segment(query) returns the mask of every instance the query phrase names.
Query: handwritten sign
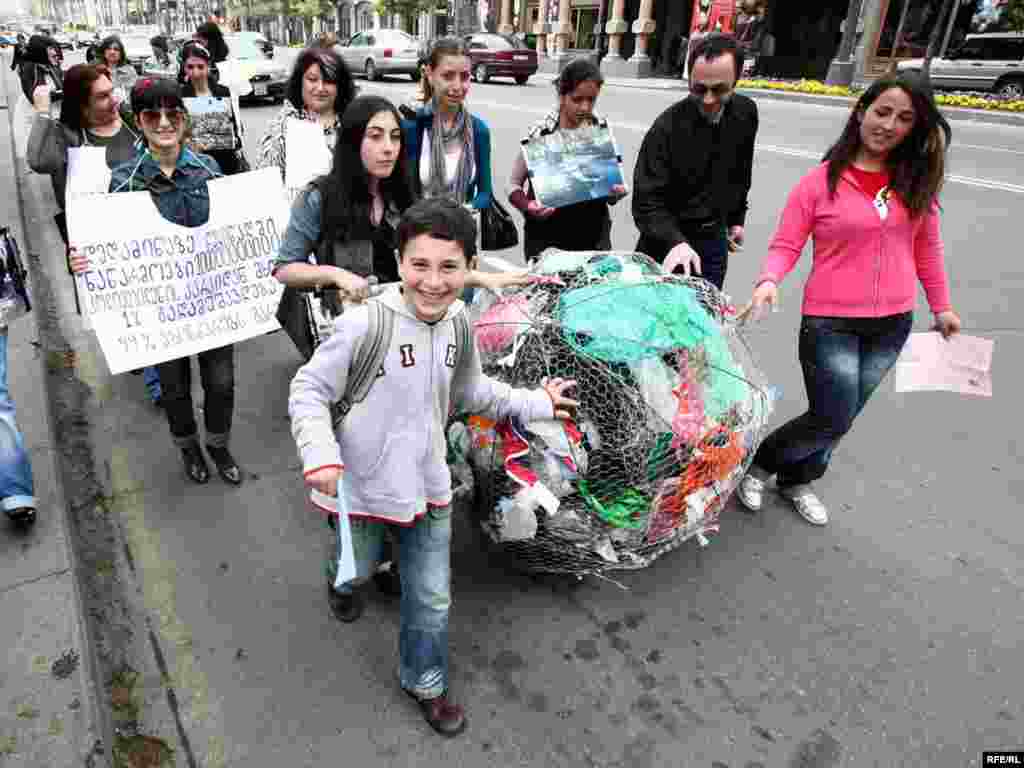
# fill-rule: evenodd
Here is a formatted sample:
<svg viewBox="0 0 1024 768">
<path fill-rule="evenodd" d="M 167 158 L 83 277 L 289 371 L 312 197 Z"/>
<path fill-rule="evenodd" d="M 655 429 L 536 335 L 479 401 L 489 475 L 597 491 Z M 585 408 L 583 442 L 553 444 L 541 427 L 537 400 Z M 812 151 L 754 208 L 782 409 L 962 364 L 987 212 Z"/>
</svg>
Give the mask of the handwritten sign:
<svg viewBox="0 0 1024 768">
<path fill-rule="evenodd" d="M 147 191 L 82 197 L 68 211 L 69 239 L 90 262 L 90 271 L 76 277 L 83 313 L 89 316 L 111 373 L 120 373 L 255 337 L 278 328 L 275 313 L 283 288 L 272 275 L 273 263 L 289 219 L 278 169 L 270 168 L 209 181 L 210 217 L 206 225 L 189 229 L 161 218 Z"/>
</svg>

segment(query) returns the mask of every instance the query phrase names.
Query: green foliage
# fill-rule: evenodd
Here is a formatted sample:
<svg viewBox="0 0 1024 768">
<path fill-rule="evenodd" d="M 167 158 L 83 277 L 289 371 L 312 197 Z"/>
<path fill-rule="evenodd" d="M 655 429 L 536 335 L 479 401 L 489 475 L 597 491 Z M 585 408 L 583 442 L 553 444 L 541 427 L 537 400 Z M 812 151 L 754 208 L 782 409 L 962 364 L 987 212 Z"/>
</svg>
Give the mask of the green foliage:
<svg viewBox="0 0 1024 768">
<path fill-rule="evenodd" d="M 1024 0 L 1008 0 L 1004 7 L 1004 17 L 1011 31 L 1024 32 Z"/>
<path fill-rule="evenodd" d="M 376 0 L 376 9 L 380 16 L 395 14 L 408 21 L 423 13 L 427 13 L 437 10 L 448 10 L 448 0 Z"/>
<path fill-rule="evenodd" d="M 298 16 L 310 21 L 319 17 L 326 16 L 333 16 L 336 11 L 333 3 L 328 0 L 291 0 L 288 4 L 289 15 L 293 15 Z"/>
</svg>

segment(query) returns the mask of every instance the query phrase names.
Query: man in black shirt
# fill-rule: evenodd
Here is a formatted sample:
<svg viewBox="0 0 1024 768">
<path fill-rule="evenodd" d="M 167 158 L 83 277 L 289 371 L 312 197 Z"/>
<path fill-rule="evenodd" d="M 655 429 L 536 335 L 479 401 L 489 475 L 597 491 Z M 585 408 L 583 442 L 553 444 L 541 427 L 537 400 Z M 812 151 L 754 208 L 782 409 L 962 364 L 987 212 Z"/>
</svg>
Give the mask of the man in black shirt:
<svg viewBox="0 0 1024 768">
<path fill-rule="evenodd" d="M 758 120 L 757 106 L 751 99 L 733 92 L 743 66 L 743 53 L 732 36 L 712 32 L 693 45 L 689 55 L 689 96 L 662 112 L 644 138 L 635 166 L 632 211 L 641 236 L 636 249 L 663 263 L 666 270 L 700 275 L 721 289 L 724 284 L 728 255 L 742 245 Z"/>
</svg>

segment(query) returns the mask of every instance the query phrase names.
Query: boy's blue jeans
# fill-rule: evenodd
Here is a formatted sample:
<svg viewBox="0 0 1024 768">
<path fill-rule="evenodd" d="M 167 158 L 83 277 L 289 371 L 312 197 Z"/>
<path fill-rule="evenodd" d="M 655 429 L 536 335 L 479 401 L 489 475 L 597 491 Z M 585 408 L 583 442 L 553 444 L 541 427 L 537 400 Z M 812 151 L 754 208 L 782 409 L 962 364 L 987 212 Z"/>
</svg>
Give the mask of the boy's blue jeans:
<svg viewBox="0 0 1024 768">
<path fill-rule="evenodd" d="M 24 442 L 15 420 L 15 406 L 8 387 L 7 360 L 8 332 L 6 328 L 0 330 L 0 505 L 6 512 L 25 507 L 36 508 L 31 466 Z"/>
<path fill-rule="evenodd" d="M 754 465 L 769 475 L 777 475 L 777 486 L 782 488 L 811 483 L 825 474 L 835 446 L 851 427 L 854 420 L 897 359 L 912 328 L 913 316 L 909 313 L 879 318 L 803 317 L 799 340 L 799 353 L 808 399 L 808 411 L 777 429 L 762 443 L 754 459 Z"/>
<path fill-rule="evenodd" d="M 399 656 L 399 674 L 401 686 L 421 699 L 435 698 L 447 690 L 449 681 L 448 627 L 451 598 L 450 571 L 451 507 L 432 507 L 411 526 L 390 525 L 397 541 L 402 587 L 400 610 Z M 381 562 L 387 524 L 350 517 L 357 578 L 339 589 L 340 593 L 350 593 L 354 586 L 368 580 Z M 337 553 L 332 551 L 327 567 L 329 583 L 333 585 L 336 571 Z"/>
</svg>

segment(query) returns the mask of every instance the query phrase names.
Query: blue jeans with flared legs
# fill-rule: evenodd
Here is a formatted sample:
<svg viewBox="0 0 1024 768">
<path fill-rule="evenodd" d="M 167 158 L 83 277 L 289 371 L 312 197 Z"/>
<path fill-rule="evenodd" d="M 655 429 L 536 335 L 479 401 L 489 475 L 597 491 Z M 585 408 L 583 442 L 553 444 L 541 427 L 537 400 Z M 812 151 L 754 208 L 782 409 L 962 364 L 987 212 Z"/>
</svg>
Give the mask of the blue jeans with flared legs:
<svg viewBox="0 0 1024 768">
<path fill-rule="evenodd" d="M 912 328 L 913 314 L 908 313 L 878 318 L 855 318 L 804 316 L 800 328 L 799 353 L 808 399 L 808 411 L 775 430 L 761 445 L 754 459 L 754 465 L 769 475 L 777 475 L 778 488 L 807 484 L 822 477 L 825 473 L 836 445 L 852 426 L 854 420 L 897 359 Z"/>
<path fill-rule="evenodd" d="M 15 406 L 8 387 L 7 362 L 8 332 L 6 328 L 0 330 L 0 504 L 6 512 L 25 507 L 35 508 L 36 504 L 30 460 L 24 445 L 24 441 L 15 419 Z"/>
<path fill-rule="evenodd" d="M 451 507 L 428 507 L 426 514 L 409 526 L 391 525 L 397 541 L 402 590 L 400 608 L 399 655 L 399 675 L 401 687 L 422 699 L 436 698 L 447 690 L 449 680 L 448 625 L 451 600 L 450 573 Z M 342 586 L 337 592 L 350 593 L 353 587 L 369 579 L 381 562 L 388 524 L 351 517 L 352 546 L 356 564 L 357 579 Z M 335 551 L 327 562 L 327 573 L 330 585 L 334 583 L 337 555 Z"/>
</svg>

